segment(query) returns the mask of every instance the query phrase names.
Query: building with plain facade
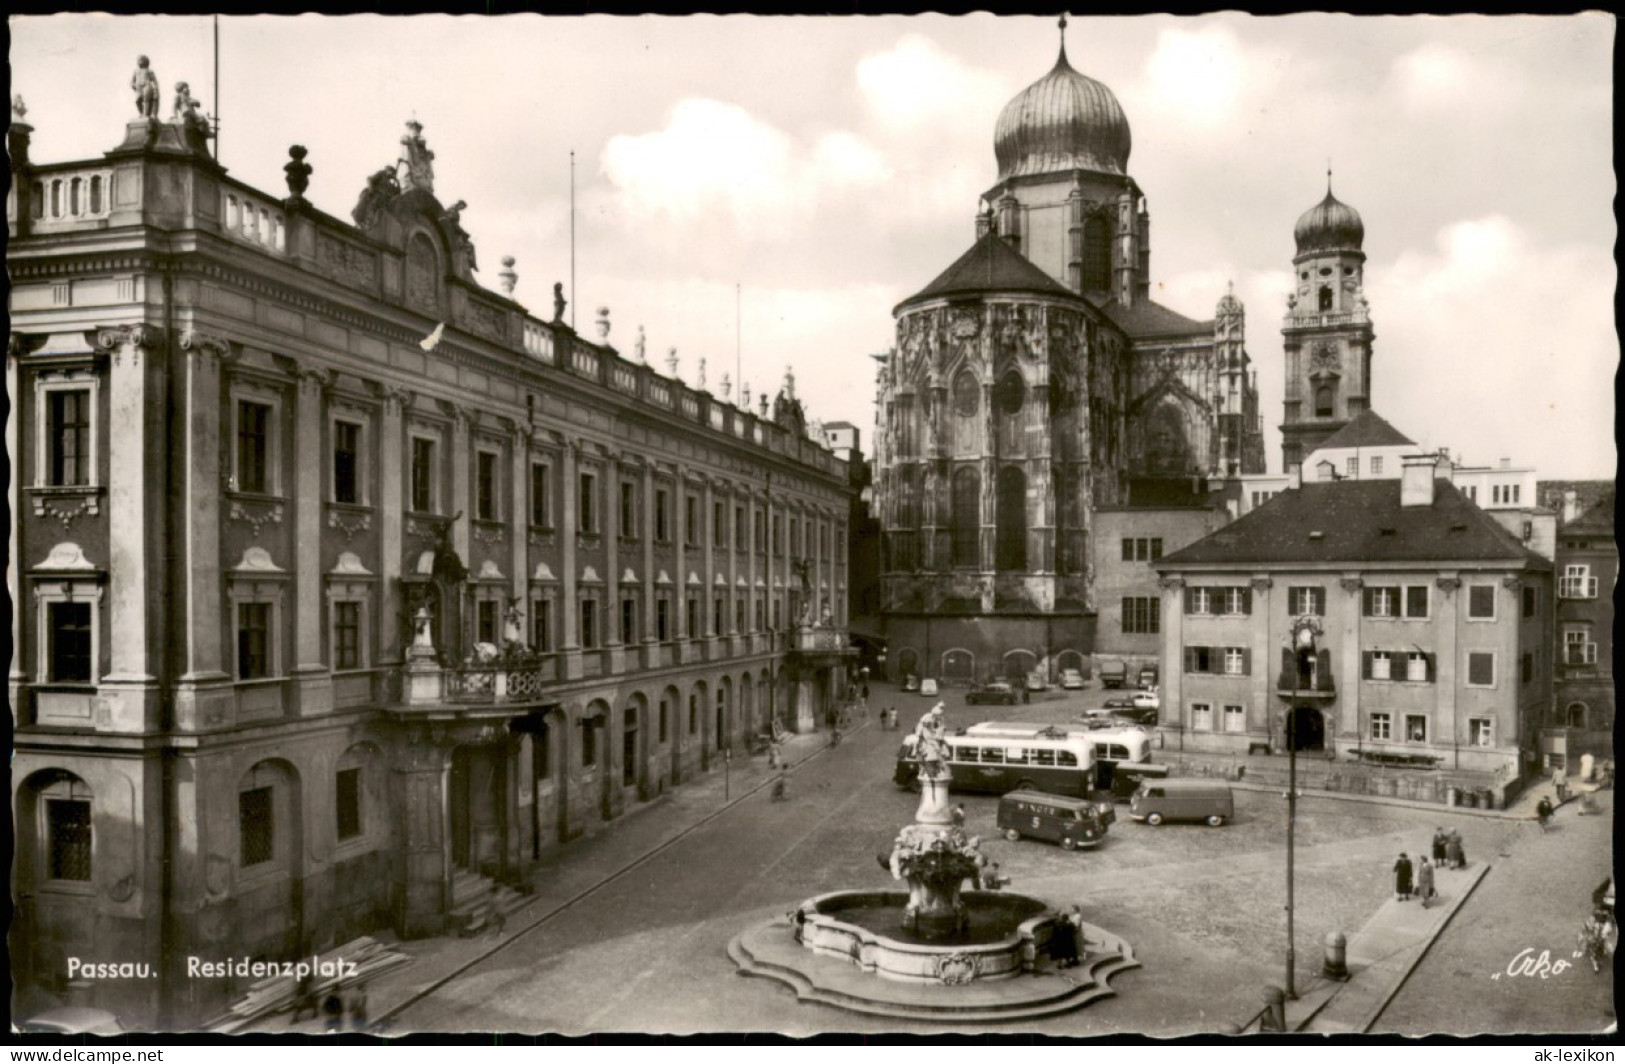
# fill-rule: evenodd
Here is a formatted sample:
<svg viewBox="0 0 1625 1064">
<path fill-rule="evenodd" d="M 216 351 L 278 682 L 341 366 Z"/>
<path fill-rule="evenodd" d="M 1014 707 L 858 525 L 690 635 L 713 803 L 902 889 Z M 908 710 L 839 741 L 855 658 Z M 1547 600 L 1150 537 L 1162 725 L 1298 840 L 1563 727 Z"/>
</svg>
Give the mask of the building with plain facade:
<svg viewBox="0 0 1625 1064">
<path fill-rule="evenodd" d="M 1540 495 L 1559 513 L 1555 567 L 1557 586 L 1555 647 L 1559 662 L 1551 715 L 1542 734 L 1542 757 L 1547 770 L 1562 768 L 1571 775 L 1579 771 L 1579 758 L 1587 753 L 1611 760 L 1614 755 L 1615 691 L 1612 679 L 1613 595 L 1619 569 L 1614 519 L 1615 499 L 1613 482 L 1541 482 Z"/>
<path fill-rule="evenodd" d="M 1400 479 L 1311 483 L 1290 489 L 1228 526 L 1152 564 L 1162 580 L 1164 693 L 1159 721 L 1167 746 L 1245 755 L 1254 748 L 1285 749 L 1289 713 L 1296 746 L 1342 760 L 1436 768 L 1437 801 L 1446 787 L 1507 790 L 1534 766 L 1539 724 L 1550 701 L 1555 663 L 1549 644 L 1554 591 L 1551 562 L 1526 547 L 1446 480 L 1437 477 L 1433 455 L 1408 459 Z M 1308 617 L 1319 627 L 1318 654 L 1309 684 L 1299 686 L 1288 642 L 1294 620 Z"/>
<path fill-rule="evenodd" d="M 1240 301 L 1225 293 L 1209 320 L 1193 320 L 1151 300 L 1149 203 L 1127 169 L 1132 134 L 1112 90 L 1071 68 L 1063 48 L 1053 69 L 1008 103 L 993 133 L 998 180 L 983 196 L 972 246 L 940 275 L 895 308 L 896 344 L 882 363 L 874 444 L 876 515 L 883 529 L 882 609 L 895 675 L 933 676 L 961 684 L 989 674 L 1022 675 L 1033 669 L 1085 668 L 1095 645 L 1097 598 L 1090 567 L 1099 508 L 1129 503 L 1133 481 L 1263 472 L 1263 441 Z"/>
<path fill-rule="evenodd" d="M 109 1008 L 134 1025 L 194 1027 L 246 988 L 246 980 L 185 978 L 185 957 L 291 959 L 379 928 L 429 936 L 478 920 L 502 890 L 522 887 L 554 847 L 710 769 L 772 723 L 809 728 L 837 694 L 846 674 L 848 472 L 819 442 L 617 354 L 603 319 L 594 343 L 569 328 L 558 288 L 550 318 L 516 303 L 511 259 L 496 293 L 474 281 L 475 244 L 436 192 L 420 127 L 410 122 L 399 160 L 369 177 L 350 224 L 307 201 L 305 149 L 291 148 L 286 197 L 247 187 L 214 162 L 196 119 L 130 121 L 120 145 L 99 159 L 43 164 L 29 159 L 29 126 L 13 114 L 9 197 L 11 541 L 14 870 L 13 975 L 24 1012 L 65 1000 Z M 68 958 L 151 964 L 151 979 L 67 984 Z"/>
</svg>

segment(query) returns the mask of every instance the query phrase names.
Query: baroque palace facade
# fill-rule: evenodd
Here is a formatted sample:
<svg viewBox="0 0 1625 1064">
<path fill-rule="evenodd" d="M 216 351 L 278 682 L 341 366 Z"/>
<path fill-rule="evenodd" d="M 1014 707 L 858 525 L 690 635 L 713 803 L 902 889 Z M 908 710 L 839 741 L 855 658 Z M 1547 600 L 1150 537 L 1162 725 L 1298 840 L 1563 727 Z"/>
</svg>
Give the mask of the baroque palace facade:
<svg viewBox="0 0 1625 1064">
<path fill-rule="evenodd" d="M 93 161 L 33 164 L 20 112 L 9 133 L 10 396 L 13 800 L 17 837 L 11 946 L 20 1009 L 67 999 L 112 1009 L 138 1025 L 191 1027 L 218 1013 L 244 984 L 186 978 L 185 957 L 291 959 L 385 926 L 407 936 L 438 934 L 475 919 L 503 886 L 520 888 L 552 847 L 705 771 L 773 723 L 809 728 L 847 681 L 847 466 L 806 436 L 792 388 L 760 416 L 621 356 L 566 326 L 561 292 L 547 321 L 514 302 L 511 259 L 499 295 L 473 281 L 474 244 L 433 190 L 432 154 L 411 122 L 397 164 L 373 174 L 348 224 L 309 203 L 304 148 L 290 148 L 287 197 L 269 196 L 230 177 L 210 156 L 202 120 L 143 114 L 116 149 Z M 68 986 L 65 958 L 151 964 L 152 978 Z"/>
<path fill-rule="evenodd" d="M 1264 453 L 1255 382 L 1245 347 L 1245 311 L 1232 294 L 1219 298 L 1212 320 L 1194 321 L 1150 300 L 1150 220 L 1146 198 L 1128 171 L 1130 127 L 1111 89 L 1071 68 L 1063 47 L 1054 69 L 1007 104 L 994 131 L 999 180 L 983 197 L 974 246 L 929 285 L 896 307 L 896 346 L 880 367 L 875 452 L 877 515 L 883 527 L 882 608 L 895 672 L 966 682 L 989 675 L 1083 666 L 1095 647 L 1094 525 L 1097 510 L 1163 494 L 1172 482 L 1264 472 Z"/>
</svg>

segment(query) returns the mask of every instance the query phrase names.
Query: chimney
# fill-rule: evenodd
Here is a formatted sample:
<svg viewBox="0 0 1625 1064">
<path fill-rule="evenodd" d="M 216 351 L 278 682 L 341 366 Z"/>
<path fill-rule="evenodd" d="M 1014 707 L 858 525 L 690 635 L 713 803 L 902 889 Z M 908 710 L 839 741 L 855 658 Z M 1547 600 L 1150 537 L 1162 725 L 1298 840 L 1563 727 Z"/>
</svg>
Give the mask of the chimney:
<svg viewBox="0 0 1625 1064">
<path fill-rule="evenodd" d="M 1406 456 L 1402 458 L 1401 497 L 1401 508 L 1432 506 L 1434 499 L 1434 476 L 1439 456 L 1432 454 Z"/>
<path fill-rule="evenodd" d="M 1563 493 L 1562 520 L 1566 524 L 1577 519 L 1579 515 L 1578 493 L 1574 490 L 1565 490 Z"/>
<path fill-rule="evenodd" d="M 1289 479 L 1288 486 L 1288 490 L 1295 490 L 1301 488 L 1302 484 L 1302 470 L 1301 463 L 1290 463 L 1286 471 Z"/>
</svg>

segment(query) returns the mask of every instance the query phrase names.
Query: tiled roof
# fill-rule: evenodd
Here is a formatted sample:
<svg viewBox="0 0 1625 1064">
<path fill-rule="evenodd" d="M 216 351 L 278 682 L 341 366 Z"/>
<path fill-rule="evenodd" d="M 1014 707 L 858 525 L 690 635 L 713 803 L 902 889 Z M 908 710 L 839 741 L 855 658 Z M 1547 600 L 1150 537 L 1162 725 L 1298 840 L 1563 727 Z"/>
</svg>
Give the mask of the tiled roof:
<svg viewBox="0 0 1625 1064">
<path fill-rule="evenodd" d="M 1077 295 L 1021 255 L 995 234 L 989 233 L 978 240 L 970 249 L 923 289 L 903 301 L 898 307 L 933 298 L 989 292 L 1025 292 L 1078 299 Z"/>
<path fill-rule="evenodd" d="M 1204 334 L 1210 336 L 1213 331 L 1213 321 L 1196 321 L 1152 301 L 1143 300 L 1126 307 L 1113 298 L 1098 300 L 1091 297 L 1091 301 L 1116 325 L 1132 338 L 1147 336 Z"/>
<path fill-rule="evenodd" d="M 1364 447 L 1415 445 L 1415 441 L 1406 437 L 1373 410 L 1367 408 L 1330 437 L 1317 446 L 1316 450 Z"/>
<path fill-rule="evenodd" d="M 1560 528 L 1560 535 L 1613 535 L 1615 524 L 1614 518 L 1615 500 L 1612 491 L 1593 506 L 1582 512 L 1580 516 Z"/>
<path fill-rule="evenodd" d="M 1375 565 L 1408 562 L 1493 562 L 1547 569 L 1551 563 L 1523 546 L 1508 532 L 1446 480 L 1434 480 L 1435 499 L 1431 506 L 1401 507 L 1401 479 L 1310 483 L 1281 493 L 1251 512 L 1194 544 L 1163 557 L 1154 567 L 1246 563 L 1265 567 L 1285 564 L 1332 563 Z"/>
</svg>

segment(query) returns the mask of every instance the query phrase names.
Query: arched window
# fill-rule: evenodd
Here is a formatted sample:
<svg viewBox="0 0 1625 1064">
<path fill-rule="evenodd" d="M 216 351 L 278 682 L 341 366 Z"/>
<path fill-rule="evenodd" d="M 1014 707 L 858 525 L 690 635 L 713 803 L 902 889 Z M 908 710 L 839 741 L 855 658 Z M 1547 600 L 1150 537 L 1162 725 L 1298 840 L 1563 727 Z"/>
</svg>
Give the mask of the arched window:
<svg viewBox="0 0 1625 1064">
<path fill-rule="evenodd" d="M 1586 728 L 1587 706 L 1582 702 L 1572 702 L 1566 708 L 1565 726 L 1570 728 L 1581 729 Z"/>
<path fill-rule="evenodd" d="M 1315 393 L 1315 416 L 1328 418 L 1334 416 L 1334 406 L 1335 388 L 1329 383 L 1323 383 L 1316 386 Z"/>
<path fill-rule="evenodd" d="M 438 305 L 439 275 L 438 259 L 432 241 L 423 232 L 413 235 L 408 244 L 406 270 L 406 290 L 409 301 L 418 307 L 432 308 Z"/>
<path fill-rule="evenodd" d="M 979 471 L 973 467 L 966 466 L 955 471 L 952 482 L 952 565 L 957 568 L 979 568 L 980 498 L 981 487 Z"/>
<path fill-rule="evenodd" d="M 1333 304 L 1333 289 L 1329 286 L 1324 286 L 1319 289 L 1318 298 L 1319 311 L 1324 313 L 1332 310 Z"/>
<path fill-rule="evenodd" d="M 967 369 L 960 372 L 955 378 L 953 394 L 954 411 L 959 417 L 972 418 L 978 413 L 980 405 L 980 387 L 974 375 Z"/>
<path fill-rule="evenodd" d="M 1022 570 L 1026 568 L 1026 531 L 1027 527 L 1026 478 L 1020 467 L 1006 465 L 998 473 L 997 496 L 996 567 L 1002 571 Z"/>
<path fill-rule="evenodd" d="M 1006 414 L 1017 414 L 1023 407 L 1025 395 L 1025 383 L 1020 371 L 1011 368 L 1000 380 L 997 387 L 996 400 L 1001 411 Z"/>
<path fill-rule="evenodd" d="M 1105 219 L 1097 215 L 1088 219 L 1085 223 L 1083 233 L 1083 264 L 1082 269 L 1083 287 L 1084 291 L 1105 291 L 1110 289 L 1111 253 L 1109 228 Z"/>
</svg>

